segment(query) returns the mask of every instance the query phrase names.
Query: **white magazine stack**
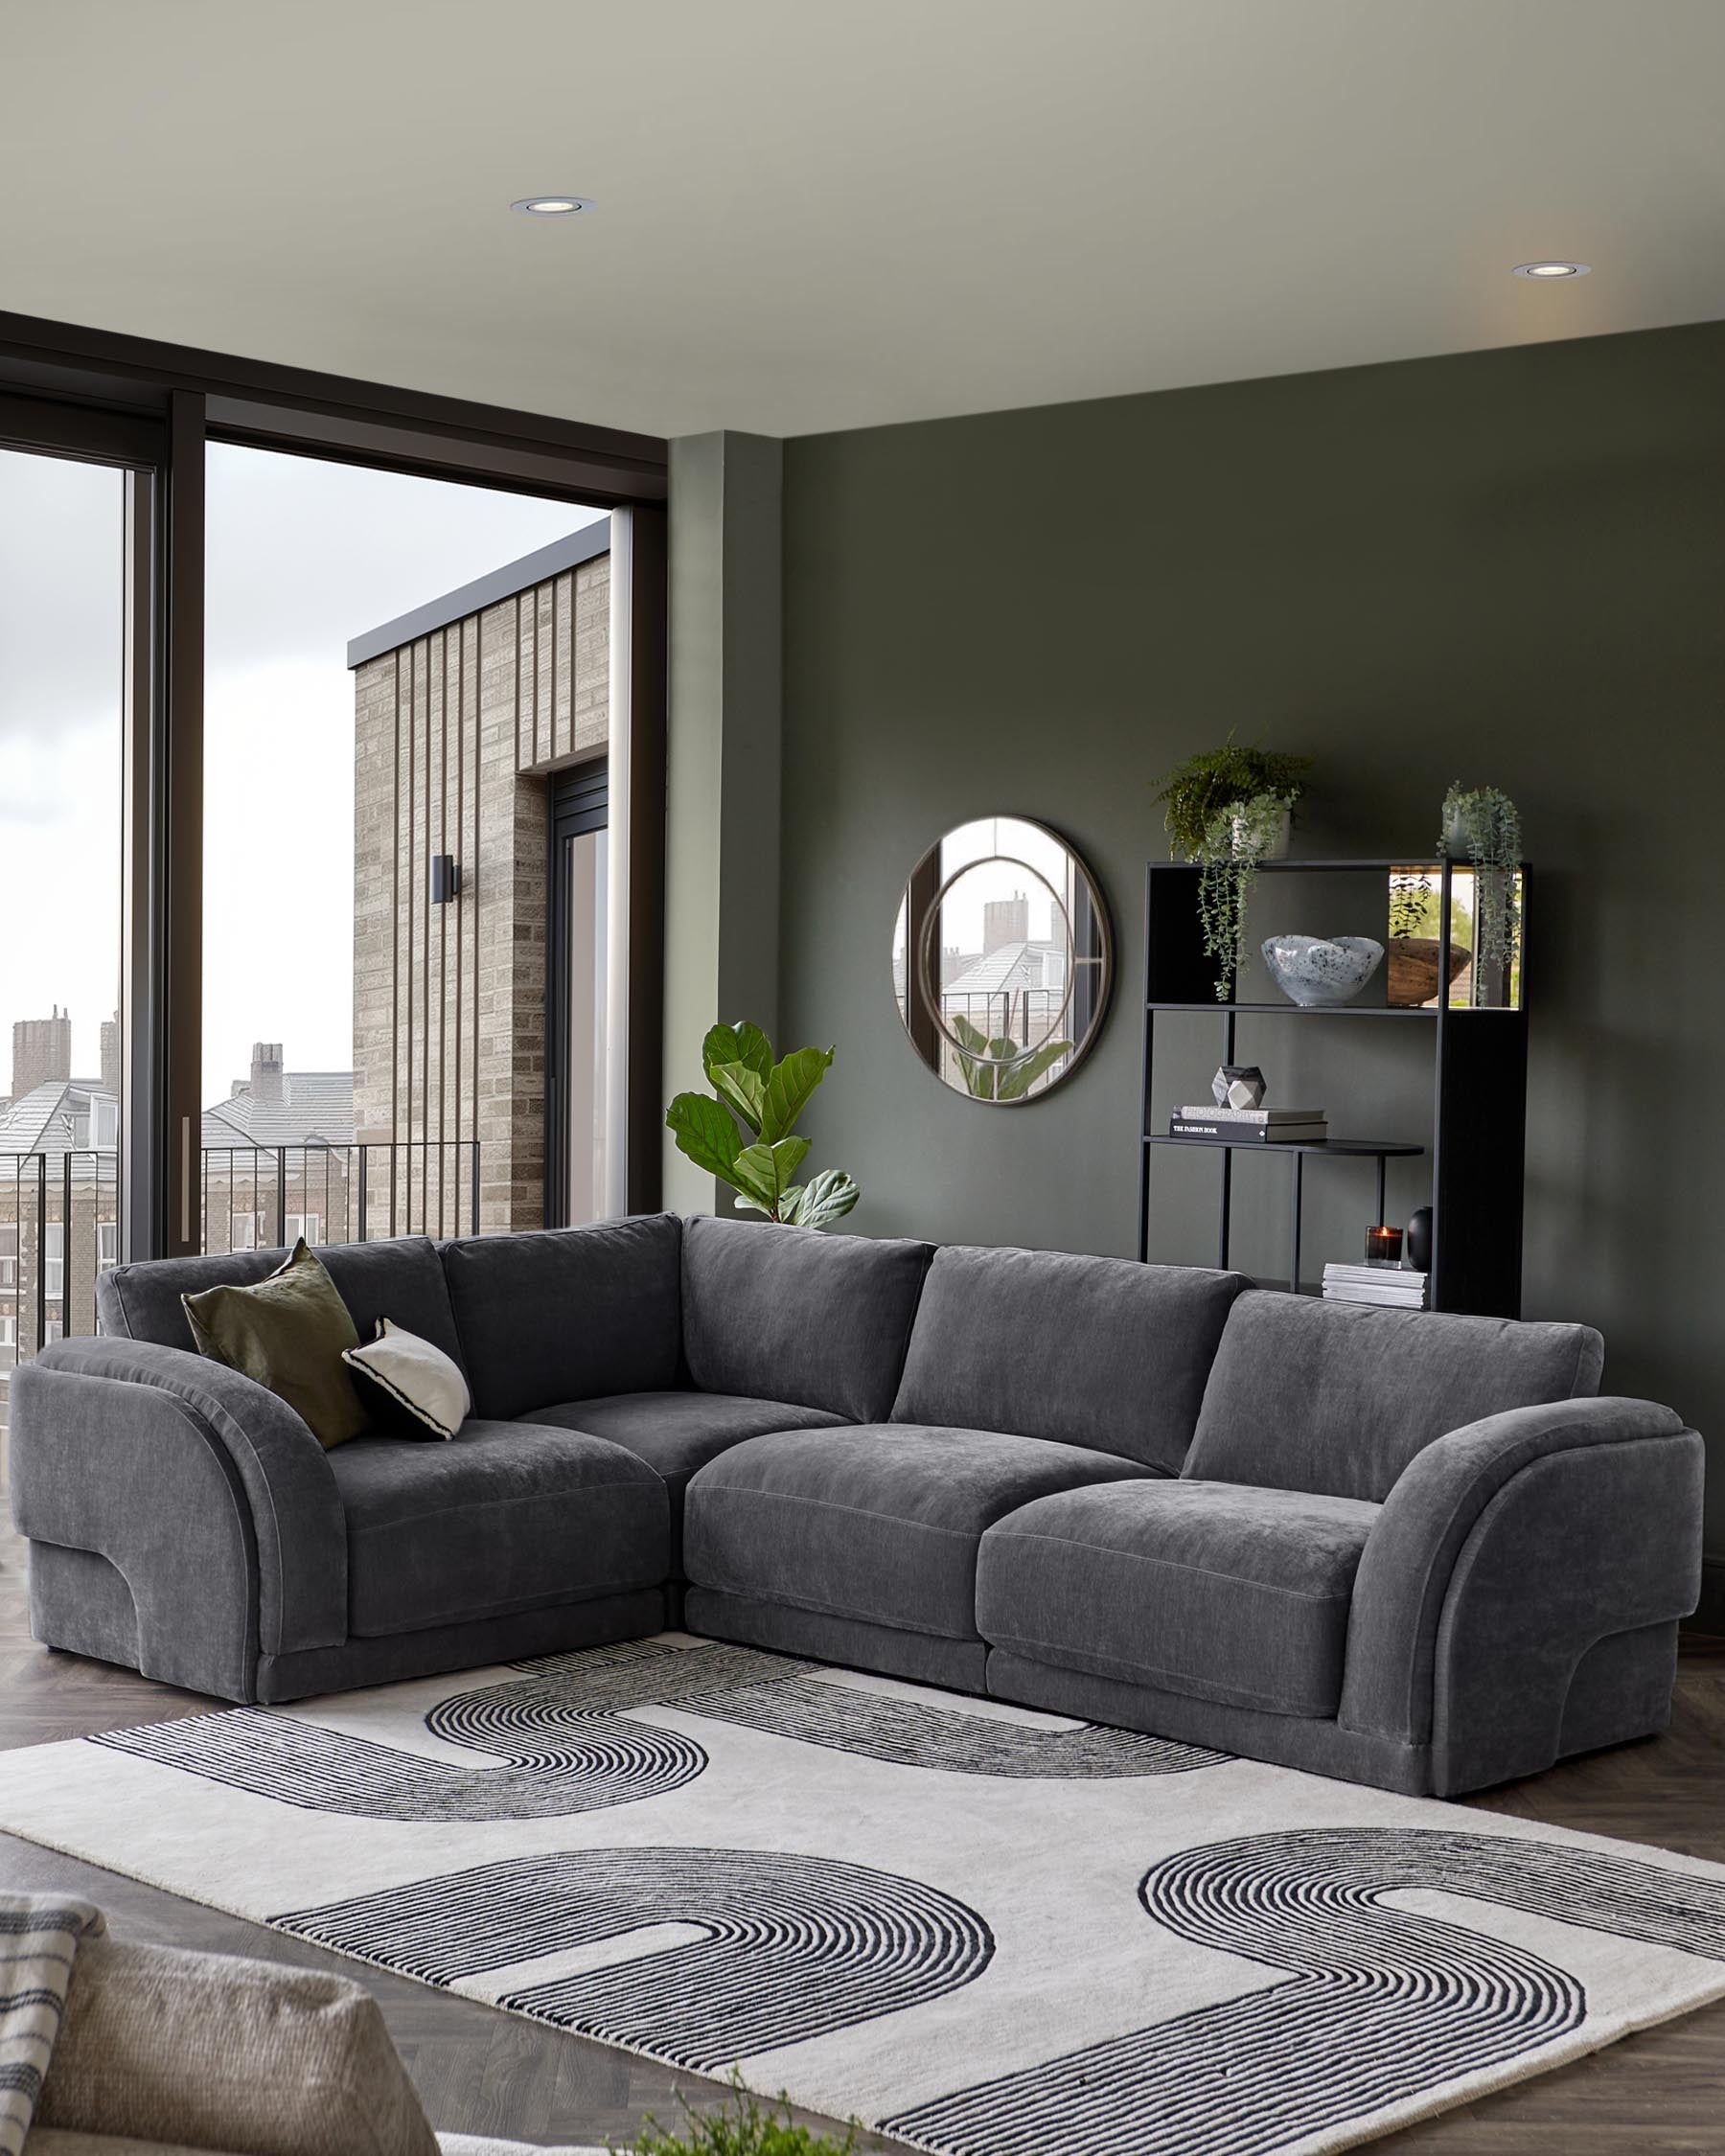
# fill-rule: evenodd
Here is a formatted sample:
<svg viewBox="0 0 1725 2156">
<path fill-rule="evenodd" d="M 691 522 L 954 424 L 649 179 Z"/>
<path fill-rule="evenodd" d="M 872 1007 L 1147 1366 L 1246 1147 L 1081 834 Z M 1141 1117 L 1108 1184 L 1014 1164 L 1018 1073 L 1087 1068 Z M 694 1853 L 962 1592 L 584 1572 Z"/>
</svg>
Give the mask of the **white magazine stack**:
<svg viewBox="0 0 1725 2156">
<path fill-rule="evenodd" d="M 1428 1273 L 1393 1264 L 1366 1262 L 1357 1264 L 1326 1263 L 1323 1273 L 1322 1294 L 1324 1299 L 1412 1309 L 1425 1309 L 1428 1290 Z"/>
</svg>

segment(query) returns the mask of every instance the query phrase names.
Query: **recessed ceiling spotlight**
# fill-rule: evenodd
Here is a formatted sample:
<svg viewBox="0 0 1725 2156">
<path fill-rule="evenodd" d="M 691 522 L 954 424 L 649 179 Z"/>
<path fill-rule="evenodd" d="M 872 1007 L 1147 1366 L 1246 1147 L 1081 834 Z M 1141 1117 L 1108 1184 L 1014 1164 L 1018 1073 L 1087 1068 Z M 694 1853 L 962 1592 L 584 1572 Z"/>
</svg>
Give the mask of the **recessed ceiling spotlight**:
<svg viewBox="0 0 1725 2156">
<path fill-rule="evenodd" d="M 567 195 L 532 196 L 517 200 L 510 205 L 514 211 L 536 217 L 564 217 L 592 212 L 595 206 L 590 199 Z"/>
<path fill-rule="evenodd" d="M 1519 277 L 1543 281 L 1569 279 L 1588 275 L 1592 265 L 1576 262 L 1556 260 L 1546 260 L 1516 264 L 1512 273 Z"/>
</svg>

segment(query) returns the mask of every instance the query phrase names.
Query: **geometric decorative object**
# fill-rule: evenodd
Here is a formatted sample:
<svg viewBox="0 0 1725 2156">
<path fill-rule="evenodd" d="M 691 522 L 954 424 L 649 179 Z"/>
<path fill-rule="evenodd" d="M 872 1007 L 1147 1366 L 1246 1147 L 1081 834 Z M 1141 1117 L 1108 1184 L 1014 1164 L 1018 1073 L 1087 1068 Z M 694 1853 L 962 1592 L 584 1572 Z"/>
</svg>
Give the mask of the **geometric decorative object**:
<svg viewBox="0 0 1725 2156">
<path fill-rule="evenodd" d="M 533 2020 L 792 2100 L 941 2156 L 1247 2156 L 1286 2147 L 1323 2156 L 1550 2069 L 1725 1993 L 1725 1867 L 1252 1762 L 1025 1710 L 981 1714 L 971 1699 L 676 1634 L 277 1710 L 239 1709 L 0 1756 L 0 1828 Z"/>
<path fill-rule="evenodd" d="M 1371 938 L 1357 936 L 1323 938 L 1293 931 L 1268 937 L 1261 946 L 1264 960 L 1276 983 L 1295 1003 L 1305 1008 L 1333 1006 L 1349 1002 L 1366 985 L 1385 957 L 1384 946 Z"/>
<path fill-rule="evenodd" d="M 1051 828 L 1024 817 L 999 815 L 955 827 L 928 850 L 911 872 L 897 916 L 892 951 L 895 998 L 912 1046 L 926 1067 L 955 1093 L 983 1103 L 1017 1106 L 1040 1098 L 1071 1076 L 1100 1034 L 1112 983 L 1112 941 L 1106 906 L 1094 879 L 1075 851 Z"/>
<path fill-rule="evenodd" d="M 1267 1085 L 1262 1072 L 1257 1067 L 1222 1066 L 1217 1068 L 1211 1083 L 1212 1096 L 1218 1109 L 1247 1111 L 1260 1108 L 1266 1096 Z"/>
</svg>

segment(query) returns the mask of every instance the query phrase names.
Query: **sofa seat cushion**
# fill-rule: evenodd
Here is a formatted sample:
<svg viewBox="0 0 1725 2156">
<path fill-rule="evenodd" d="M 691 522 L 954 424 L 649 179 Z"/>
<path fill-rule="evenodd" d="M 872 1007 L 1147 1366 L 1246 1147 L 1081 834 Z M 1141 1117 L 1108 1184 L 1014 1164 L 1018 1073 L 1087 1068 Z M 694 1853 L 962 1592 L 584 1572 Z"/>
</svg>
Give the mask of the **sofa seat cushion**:
<svg viewBox="0 0 1725 2156">
<path fill-rule="evenodd" d="M 1293 1715 L 1331 1717 L 1339 1706 L 1353 1575 L 1380 1506 L 1367 1502 L 1186 1479 L 1074 1490 L 1042 1499 L 1003 1520 L 983 1538 L 978 1567 L 977 1621 L 989 1644 L 1036 1661 L 1222 1703 Z"/>
<path fill-rule="evenodd" d="M 536 1410 L 531 1421 L 587 1433 L 624 1447 L 648 1463 L 665 1481 L 671 1502 L 672 1572 L 680 1572 L 680 1532 L 686 1485 L 695 1472 L 733 1445 L 763 1434 L 796 1430 L 850 1427 L 843 1417 L 825 1411 L 771 1400 L 687 1389 L 619 1394 Z"/>
<path fill-rule="evenodd" d="M 684 1567 L 691 1583 L 726 1594 L 956 1639 L 976 1640 L 975 1589 L 978 1544 L 991 1524 L 1047 1493 L 1139 1477 L 1146 1471 L 1115 1457 L 1054 1442 L 965 1429 L 904 1424 L 873 1424 L 834 1431 L 793 1432 L 751 1438 L 720 1455 L 693 1478 L 684 1503 Z"/>
<path fill-rule="evenodd" d="M 408 1445 L 379 1437 L 360 1437 L 328 1456 L 347 1514 L 349 1624 L 353 1636 L 378 1637 L 659 1585 L 668 1570 L 668 1499 L 656 1472 L 632 1453 L 593 1434 L 531 1424 L 474 1419 L 446 1444 Z"/>
</svg>

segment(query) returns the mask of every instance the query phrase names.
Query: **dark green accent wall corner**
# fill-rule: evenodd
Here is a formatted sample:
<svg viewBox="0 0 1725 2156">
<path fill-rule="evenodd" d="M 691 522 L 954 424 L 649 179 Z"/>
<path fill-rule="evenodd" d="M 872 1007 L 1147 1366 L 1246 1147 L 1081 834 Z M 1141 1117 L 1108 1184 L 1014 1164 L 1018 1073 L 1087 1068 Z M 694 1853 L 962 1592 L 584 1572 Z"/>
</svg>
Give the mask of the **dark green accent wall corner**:
<svg viewBox="0 0 1725 2156">
<path fill-rule="evenodd" d="M 1127 1253 L 1134 1250 L 1143 861 L 1166 853 L 1147 779 L 1232 728 L 1319 757 L 1296 850 L 1335 854 L 1427 853 L 1449 780 L 1500 784 L 1519 801 L 1538 880 L 1530 935 L 1532 1019 L 1526 1313 L 1591 1320 L 1608 1339 L 1607 1388 L 1674 1404 L 1713 1443 L 1710 1601 L 1725 1623 L 1725 326 L 1707 326 L 792 441 L 785 449 L 781 1023 L 787 1039 L 836 1043 L 839 1060 L 810 1121 L 819 1161 L 852 1168 L 864 1188 L 859 1229 Z M 1033 1108 L 989 1112 L 947 1093 L 901 1036 L 887 960 L 894 911 L 909 864 L 945 826 L 997 810 L 1044 817 L 1074 839 L 1105 885 L 1119 940 L 1117 993 L 1102 1044 L 1071 1084 Z M 1281 1056 L 1281 1093 L 1371 1083 L 1404 1118 L 1413 1079 L 1382 1049 L 1383 1068 L 1301 1067 L 1265 1035 L 1243 1044 L 1257 1060 Z M 1163 1211 L 1156 1254 L 1207 1260 L 1211 1207 L 1194 1185 Z M 1275 1252 L 1279 1179 L 1252 1192 L 1248 1211 Z M 1359 1202 L 1318 1232 L 1351 1245 Z M 1207 1034 L 1190 1051 L 1193 1076 L 1212 1063 Z M 1254 920 L 1257 932 L 1322 922 Z"/>
</svg>

